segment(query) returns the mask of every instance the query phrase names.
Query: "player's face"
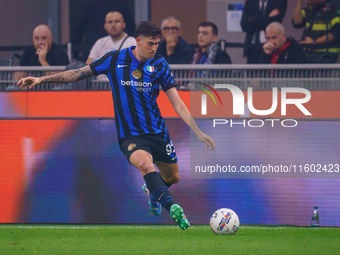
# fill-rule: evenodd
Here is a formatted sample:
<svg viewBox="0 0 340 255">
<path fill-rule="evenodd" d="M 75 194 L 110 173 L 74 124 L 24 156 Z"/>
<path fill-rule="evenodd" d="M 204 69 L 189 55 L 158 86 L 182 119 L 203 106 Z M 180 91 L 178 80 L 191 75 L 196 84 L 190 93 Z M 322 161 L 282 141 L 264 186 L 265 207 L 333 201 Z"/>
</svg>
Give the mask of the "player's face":
<svg viewBox="0 0 340 255">
<path fill-rule="evenodd" d="M 273 45 L 273 51 L 274 53 L 281 49 L 286 41 L 286 37 L 285 33 L 280 33 L 276 27 L 268 27 L 266 30 L 266 40 L 272 43 Z"/>
<path fill-rule="evenodd" d="M 35 48 L 36 49 L 37 49 L 42 46 L 47 47 L 47 52 L 51 49 L 52 41 L 53 41 L 53 37 L 51 32 L 47 26 L 38 26 L 38 27 L 34 29 L 32 39 L 33 37 L 33 44 Z"/>
<path fill-rule="evenodd" d="M 137 37 L 136 42 L 137 42 L 138 54 L 141 58 L 145 60 L 153 58 L 155 55 L 159 44 L 160 38 L 153 38 L 141 36 L 142 37 Z"/>
<path fill-rule="evenodd" d="M 203 48 L 207 48 L 211 46 L 210 45 L 216 41 L 217 37 L 217 36 L 213 34 L 212 29 L 213 28 L 209 26 L 205 27 L 201 26 L 198 29 L 198 45 Z"/>
<path fill-rule="evenodd" d="M 125 23 L 122 15 L 118 12 L 111 12 L 106 15 L 105 20 L 104 28 L 108 34 L 112 36 L 114 38 L 119 38 L 123 33 L 124 28 L 125 30 L 126 24 L 127 23 Z"/>
</svg>

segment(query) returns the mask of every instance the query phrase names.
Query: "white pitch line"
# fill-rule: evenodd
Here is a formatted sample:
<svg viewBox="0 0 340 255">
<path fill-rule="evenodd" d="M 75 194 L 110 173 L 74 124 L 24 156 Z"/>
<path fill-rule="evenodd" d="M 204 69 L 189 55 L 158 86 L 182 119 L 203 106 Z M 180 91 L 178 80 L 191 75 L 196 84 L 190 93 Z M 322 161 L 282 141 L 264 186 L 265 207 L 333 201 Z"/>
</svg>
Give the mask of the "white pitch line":
<svg viewBox="0 0 340 255">
<path fill-rule="evenodd" d="M 64 225 L 66 226 L 56 225 L 57 226 L 49 225 L 0 225 L 0 229 L 9 229 L 13 228 L 20 229 L 81 229 L 137 229 L 158 229 L 162 228 L 175 229 L 180 227 L 173 225 L 120 225 L 86 226 L 72 226 Z M 305 228 L 307 227 L 291 226 L 279 226 L 275 227 L 265 226 L 250 226 L 240 226 L 240 229 L 280 229 Z M 210 225 L 191 225 L 189 229 L 210 229 Z M 322 227 L 318 229 L 340 229 L 340 228 L 336 227 Z"/>
</svg>

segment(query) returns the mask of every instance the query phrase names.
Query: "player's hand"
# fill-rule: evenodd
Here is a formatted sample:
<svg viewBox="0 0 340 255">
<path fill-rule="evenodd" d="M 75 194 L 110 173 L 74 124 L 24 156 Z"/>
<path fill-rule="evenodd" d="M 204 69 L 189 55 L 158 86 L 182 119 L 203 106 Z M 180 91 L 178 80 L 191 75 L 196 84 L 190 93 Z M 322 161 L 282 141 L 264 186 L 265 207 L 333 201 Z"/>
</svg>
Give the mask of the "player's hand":
<svg viewBox="0 0 340 255">
<path fill-rule="evenodd" d="M 263 45 L 263 49 L 265 53 L 265 54 L 270 55 L 272 54 L 274 47 L 274 45 L 270 42 L 269 41 L 267 42 Z"/>
<path fill-rule="evenodd" d="M 26 86 L 29 86 L 30 90 L 31 89 L 36 85 L 40 84 L 41 83 L 41 79 L 40 78 L 32 77 L 26 77 L 28 78 L 23 78 L 19 80 L 19 81 L 16 85 L 16 86 L 20 86 L 20 89 Z"/>
<path fill-rule="evenodd" d="M 211 139 L 213 138 L 203 133 L 202 134 L 198 136 L 198 137 L 200 141 L 205 143 L 206 145 L 206 151 L 209 147 L 210 146 L 211 146 L 210 150 L 213 151 L 211 150 L 215 150 L 215 143 L 213 139 Z"/>
<path fill-rule="evenodd" d="M 48 65 L 48 63 L 46 59 L 47 53 L 48 53 L 47 51 L 48 47 L 47 44 L 42 44 L 44 45 L 39 45 L 36 51 L 37 56 L 38 54 L 38 59 L 41 65 L 44 66 Z"/>
</svg>

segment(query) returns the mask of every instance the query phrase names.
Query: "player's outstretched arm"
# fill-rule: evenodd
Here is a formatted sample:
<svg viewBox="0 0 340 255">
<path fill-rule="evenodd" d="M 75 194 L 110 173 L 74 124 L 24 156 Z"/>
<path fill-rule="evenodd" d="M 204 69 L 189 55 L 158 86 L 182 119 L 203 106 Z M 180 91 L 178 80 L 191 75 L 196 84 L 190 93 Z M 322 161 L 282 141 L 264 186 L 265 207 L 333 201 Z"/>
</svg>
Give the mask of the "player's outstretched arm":
<svg viewBox="0 0 340 255">
<path fill-rule="evenodd" d="M 176 88 L 170 88 L 166 93 L 168 97 L 176 112 L 181 118 L 193 131 L 197 136 L 199 140 L 205 143 L 206 144 L 206 148 L 207 150 L 210 146 L 210 150 L 214 150 L 215 148 L 215 143 L 213 139 L 209 136 L 202 132 L 199 128 L 196 123 L 185 104 L 184 104 L 179 95 Z"/>
<path fill-rule="evenodd" d="M 91 69 L 89 65 L 86 66 L 79 69 L 65 71 L 57 74 L 40 77 L 29 77 L 20 79 L 18 83 L 16 84 L 22 88 L 26 86 L 29 86 L 30 89 L 34 87 L 36 85 L 44 83 L 63 83 L 74 82 L 93 76 L 92 70 Z"/>
</svg>

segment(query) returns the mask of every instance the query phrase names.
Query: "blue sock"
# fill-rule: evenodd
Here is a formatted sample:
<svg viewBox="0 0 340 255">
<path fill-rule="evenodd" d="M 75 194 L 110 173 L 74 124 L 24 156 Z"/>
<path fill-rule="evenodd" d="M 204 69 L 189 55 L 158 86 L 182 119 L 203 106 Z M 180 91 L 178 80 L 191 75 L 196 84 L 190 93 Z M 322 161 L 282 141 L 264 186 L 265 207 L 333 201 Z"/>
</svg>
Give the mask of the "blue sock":
<svg viewBox="0 0 340 255">
<path fill-rule="evenodd" d="M 144 174 L 144 179 L 149 191 L 156 201 L 157 200 L 169 213 L 171 207 L 174 203 L 174 201 L 167 187 L 163 181 L 162 181 L 157 173 L 158 172 L 152 172 L 145 175 Z"/>
</svg>

